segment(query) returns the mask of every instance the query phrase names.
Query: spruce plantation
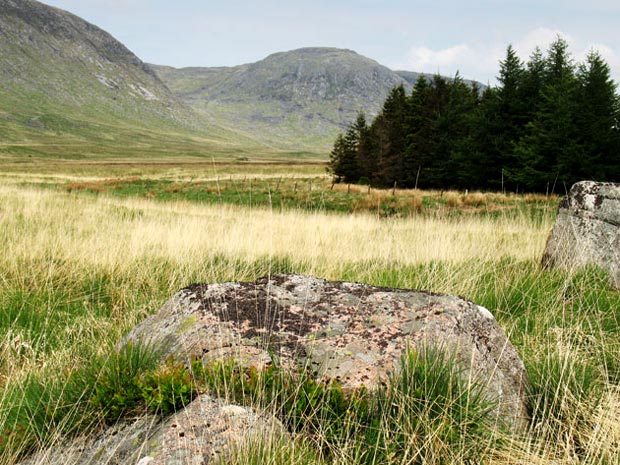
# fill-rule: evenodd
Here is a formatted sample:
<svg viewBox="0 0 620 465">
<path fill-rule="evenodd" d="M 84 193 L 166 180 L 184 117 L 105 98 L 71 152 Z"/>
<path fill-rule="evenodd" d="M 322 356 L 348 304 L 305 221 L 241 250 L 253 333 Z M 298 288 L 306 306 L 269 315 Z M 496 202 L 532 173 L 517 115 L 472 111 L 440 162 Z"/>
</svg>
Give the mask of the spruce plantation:
<svg viewBox="0 0 620 465">
<path fill-rule="evenodd" d="M 610 78 L 610 68 L 598 52 L 591 50 L 584 63 L 576 65 L 564 40 L 558 36 L 545 55 L 537 48 L 525 65 L 510 45 L 500 66 L 497 86 L 482 89 L 475 83 L 467 85 L 458 74 L 452 80 L 437 75 L 429 81 L 422 75 L 409 96 L 402 85 L 393 89 L 378 116 L 369 124 L 361 113 L 346 133 L 338 135 L 331 153 L 329 169 L 337 182 L 369 184 L 374 186 L 431 189 L 481 189 L 494 191 L 564 193 L 578 180 L 617 181 L 620 177 L 620 104 L 616 83 Z"/>
</svg>

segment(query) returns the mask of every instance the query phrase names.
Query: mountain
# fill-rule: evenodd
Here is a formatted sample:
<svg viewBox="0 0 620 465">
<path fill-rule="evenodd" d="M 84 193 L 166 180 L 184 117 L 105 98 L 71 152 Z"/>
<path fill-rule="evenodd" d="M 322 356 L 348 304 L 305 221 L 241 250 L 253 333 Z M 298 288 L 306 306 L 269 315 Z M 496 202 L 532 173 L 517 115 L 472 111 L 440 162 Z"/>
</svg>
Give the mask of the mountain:
<svg viewBox="0 0 620 465">
<path fill-rule="evenodd" d="M 177 97 L 212 120 L 224 125 L 241 129 L 268 143 L 292 147 L 318 147 L 326 149 L 332 144 L 337 132 L 343 130 L 355 117 L 359 111 L 364 111 L 370 119 L 379 111 L 387 94 L 393 87 L 402 83 L 410 87 L 409 79 L 398 74 L 373 60 L 360 55 L 353 51 L 333 48 L 305 48 L 297 50 L 273 54 L 258 62 L 234 67 L 206 68 L 195 67 L 178 69 L 162 66 L 151 65 L 156 73 Z"/>
<path fill-rule="evenodd" d="M 396 69 L 395 73 L 411 86 L 415 85 L 415 84 L 421 76 L 424 76 L 426 79 L 431 80 L 433 76 L 428 74 L 409 71 L 397 70 Z"/>
<path fill-rule="evenodd" d="M 210 68 L 192 67 L 178 69 L 166 66 L 149 65 L 178 98 L 213 121 L 219 124 L 240 129 L 266 143 L 291 148 L 300 147 L 329 150 L 337 133 L 346 129 L 360 111 L 364 111 L 369 120 L 379 112 L 388 93 L 395 85 L 404 84 L 408 92 L 421 75 L 432 80 L 433 75 L 408 71 L 393 71 L 375 61 L 350 50 L 333 48 L 304 48 L 287 52 L 276 53 L 258 62 L 234 67 L 220 67 Z"/>
<path fill-rule="evenodd" d="M 177 99 L 153 71 L 129 50 L 105 31 L 65 11 L 31 0 L 0 0 L 0 154 L 61 155 L 71 157 L 94 155 L 118 155 L 155 154 L 177 149 L 187 154 L 201 154 L 207 148 L 236 151 L 230 142 L 241 137 L 209 125 L 204 119 Z"/>
<path fill-rule="evenodd" d="M 418 73 L 394 71 L 353 51 L 333 48 L 308 48 L 273 54 L 258 62 L 234 67 L 180 69 L 146 64 L 108 33 L 70 13 L 32 0 L 0 0 L 0 157 L 13 156 L 78 158 L 83 157 L 151 157 L 175 155 L 209 157 L 216 156 L 247 158 L 248 154 L 269 156 L 292 152 L 324 155 L 330 149 L 337 132 L 342 131 L 363 110 L 370 120 L 381 109 L 384 99 L 393 87 L 402 83 L 409 89 L 418 77 Z"/>
</svg>

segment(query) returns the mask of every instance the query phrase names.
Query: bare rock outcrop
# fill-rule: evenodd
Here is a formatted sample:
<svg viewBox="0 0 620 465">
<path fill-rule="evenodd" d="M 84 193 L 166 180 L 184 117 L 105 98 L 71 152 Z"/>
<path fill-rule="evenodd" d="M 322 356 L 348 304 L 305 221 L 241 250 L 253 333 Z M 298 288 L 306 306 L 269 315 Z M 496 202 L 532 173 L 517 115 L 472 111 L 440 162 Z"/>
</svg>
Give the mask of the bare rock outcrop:
<svg viewBox="0 0 620 465">
<path fill-rule="evenodd" d="M 47 464 L 70 465 L 126 465 L 130 464 L 149 465 L 183 465 L 187 464 L 206 465 L 214 462 L 215 458 L 224 460 L 234 447 L 241 444 L 253 435 L 260 437 L 272 437 L 279 434 L 286 435 L 284 428 L 275 418 L 257 413 L 250 408 L 227 404 L 220 400 L 203 394 L 189 404 L 185 409 L 163 420 L 159 416 L 150 414 L 142 416 L 134 421 L 123 423 L 107 428 L 99 435 L 74 439 L 67 444 L 55 446 L 37 453 L 22 462 L 22 465 L 40 465 Z"/>
<path fill-rule="evenodd" d="M 571 271 L 590 264 L 597 265 L 609 272 L 611 284 L 620 289 L 620 184 L 583 181 L 573 185 L 569 193 L 561 202 L 555 224 L 548 239 L 542 261 L 544 266 L 554 266 Z"/>
<path fill-rule="evenodd" d="M 334 282 L 300 275 L 278 275 L 248 283 L 196 284 L 181 291 L 170 299 L 158 312 L 131 331 L 125 340 L 153 344 L 180 360 L 199 355 L 204 361 L 233 358 L 248 365 L 260 367 L 270 364 L 275 357 L 284 368 L 310 367 L 318 377 L 340 380 L 344 389 L 354 389 L 363 385 L 371 388 L 385 379 L 388 373 L 398 369 L 400 359 L 407 349 L 436 345 L 455 353 L 456 361 L 463 367 L 463 376 L 483 382 L 489 397 L 498 402 L 496 416 L 515 428 L 525 425 L 528 415 L 524 390 L 528 383 L 524 365 L 502 329 L 489 311 L 459 297 L 376 287 L 356 283 Z"/>
</svg>

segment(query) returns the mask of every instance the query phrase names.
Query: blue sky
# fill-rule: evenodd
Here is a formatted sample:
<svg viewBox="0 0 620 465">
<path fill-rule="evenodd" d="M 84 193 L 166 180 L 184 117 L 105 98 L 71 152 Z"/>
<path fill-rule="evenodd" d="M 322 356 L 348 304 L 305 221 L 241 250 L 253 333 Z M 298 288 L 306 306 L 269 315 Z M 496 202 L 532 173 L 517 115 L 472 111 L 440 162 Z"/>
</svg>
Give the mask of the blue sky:
<svg viewBox="0 0 620 465">
<path fill-rule="evenodd" d="M 412 0 L 292 0 L 288 1 L 266 0 L 44 0 L 45 3 L 68 10 L 108 31 L 146 62 L 176 66 L 229 66 L 256 61 L 275 52 L 310 46 L 328 46 L 352 49 L 394 69 L 453 74 L 458 70 L 465 77 L 493 83 L 507 44 L 511 43 L 525 60 L 537 44 L 545 49 L 558 33 L 568 39 L 573 56 L 579 62 L 592 47 L 598 49 L 610 65 L 615 79 L 620 79 L 620 0 L 560 1 L 472 0 L 424 2 Z"/>
</svg>

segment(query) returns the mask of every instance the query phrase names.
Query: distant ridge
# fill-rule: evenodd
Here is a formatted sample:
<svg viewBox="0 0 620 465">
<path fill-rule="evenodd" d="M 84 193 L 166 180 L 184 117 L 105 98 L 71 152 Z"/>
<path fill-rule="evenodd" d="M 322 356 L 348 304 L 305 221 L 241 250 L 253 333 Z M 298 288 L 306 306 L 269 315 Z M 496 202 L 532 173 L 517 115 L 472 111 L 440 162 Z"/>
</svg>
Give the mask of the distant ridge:
<svg viewBox="0 0 620 465">
<path fill-rule="evenodd" d="M 332 144 L 336 133 L 346 128 L 359 111 L 364 111 L 370 118 L 378 113 L 388 92 L 396 85 L 404 84 L 408 91 L 422 74 L 408 71 L 393 71 L 373 60 L 348 49 L 313 47 L 272 54 L 259 62 L 239 66 L 206 68 L 196 67 L 177 69 L 171 67 L 152 65 L 158 75 L 178 98 L 217 123 L 239 128 L 268 143 L 293 147 L 320 147 L 326 150 Z"/>
</svg>

